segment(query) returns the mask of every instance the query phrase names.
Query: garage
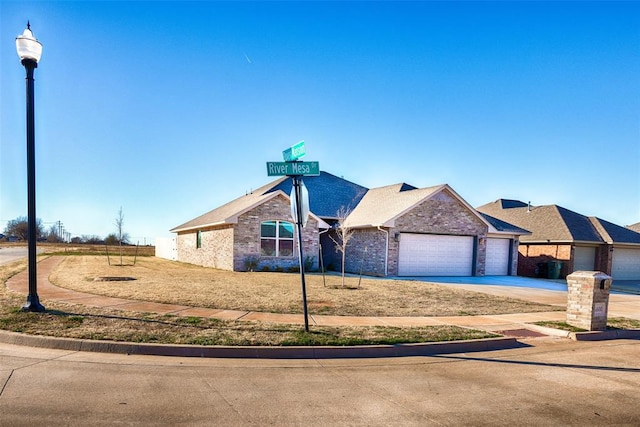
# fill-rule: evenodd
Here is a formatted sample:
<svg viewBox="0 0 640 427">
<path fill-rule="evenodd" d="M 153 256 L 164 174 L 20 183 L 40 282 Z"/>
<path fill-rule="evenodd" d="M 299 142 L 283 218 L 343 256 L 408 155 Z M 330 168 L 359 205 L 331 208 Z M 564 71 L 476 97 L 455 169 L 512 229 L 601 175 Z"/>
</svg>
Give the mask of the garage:
<svg viewBox="0 0 640 427">
<path fill-rule="evenodd" d="M 614 280 L 635 280 L 640 279 L 640 249 L 619 248 L 615 247 L 613 252 L 612 263 L 612 276 Z"/>
<path fill-rule="evenodd" d="M 584 247 L 576 246 L 574 252 L 574 271 L 595 271 L 595 265 L 596 247 Z"/>
<path fill-rule="evenodd" d="M 487 238 L 486 252 L 485 275 L 508 275 L 509 273 L 510 253 L 511 239 Z"/>
<path fill-rule="evenodd" d="M 436 235 L 426 234 L 400 233 L 398 273 L 401 276 L 471 276 L 474 256 L 474 237 L 470 236 Z"/>
</svg>

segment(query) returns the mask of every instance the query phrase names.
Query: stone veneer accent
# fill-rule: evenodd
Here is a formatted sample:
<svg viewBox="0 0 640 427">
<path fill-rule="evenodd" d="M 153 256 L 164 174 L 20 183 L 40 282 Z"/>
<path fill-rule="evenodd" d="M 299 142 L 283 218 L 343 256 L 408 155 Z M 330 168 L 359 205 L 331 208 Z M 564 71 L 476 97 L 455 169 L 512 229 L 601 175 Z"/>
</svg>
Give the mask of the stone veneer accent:
<svg viewBox="0 0 640 427">
<path fill-rule="evenodd" d="M 201 233 L 201 248 L 197 248 L 197 230 L 178 233 L 176 241 L 178 260 L 185 262 L 202 266 L 227 270 L 232 270 L 233 266 L 233 225 L 224 225 L 226 226 L 204 228 L 200 229 Z"/>
<path fill-rule="evenodd" d="M 612 281 L 611 277 L 601 272 L 589 271 L 578 271 L 567 276 L 568 293 L 567 312 L 567 324 L 591 331 L 599 331 L 606 330 L 607 323 L 609 294 Z"/>
</svg>

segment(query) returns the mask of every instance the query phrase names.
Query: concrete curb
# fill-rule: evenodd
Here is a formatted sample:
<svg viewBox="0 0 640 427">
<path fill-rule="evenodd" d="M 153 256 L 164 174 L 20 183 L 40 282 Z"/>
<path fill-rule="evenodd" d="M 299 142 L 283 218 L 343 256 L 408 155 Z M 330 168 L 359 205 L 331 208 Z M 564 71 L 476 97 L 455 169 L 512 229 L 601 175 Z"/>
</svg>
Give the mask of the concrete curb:
<svg viewBox="0 0 640 427">
<path fill-rule="evenodd" d="M 321 359 L 401 357 L 488 351 L 517 348 L 527 346 L 510 337 L 460 341 L 408 344 L 359 346 L 340 347 L 336 346 L 304 347 L 291 347 L 211 346 L 153 344 L 143 344 L 120 342 L 63 338 L 30 335 L 0 330 L 0 342 L 15 345 L 75 351 L 137 355 L 220 358 L 275 359 Z"/>
<path fill-rule="evenodd" d="M 603 340 L 626 339 L 640 339 L 640 330 L 609 330 L 605 331 L 600 331 L 578 332 L 571 332 L 569 336 L 572 339 L 578 341 L 598 341 Z"/>
<path fill-rule="evenodd" d="M 526 328 L 531 330 L 537 332 L 541 333 L 545 335 L 564 338 L 570 338 L 570 332 L 568 331 L 553 328 L 527 323 Z"/>
</svg>

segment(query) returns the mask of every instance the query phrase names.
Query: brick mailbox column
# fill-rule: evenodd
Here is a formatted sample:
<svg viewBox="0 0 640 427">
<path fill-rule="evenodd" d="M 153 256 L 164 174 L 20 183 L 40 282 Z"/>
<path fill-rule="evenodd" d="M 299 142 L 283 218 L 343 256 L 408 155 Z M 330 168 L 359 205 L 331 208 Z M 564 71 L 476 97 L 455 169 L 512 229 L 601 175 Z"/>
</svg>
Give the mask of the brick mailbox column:
<svg viewBox="0 0 640 427">
<path fill-rule="evenodd" d="M 602 272 L 588 271 L 578 271 L 567 276 L 568 293 L 567 312 L 567 324 L 591 331 L 601 331 L 606 329 L 608 308 L 608 302 L 612 278 Z"/>
</svg>

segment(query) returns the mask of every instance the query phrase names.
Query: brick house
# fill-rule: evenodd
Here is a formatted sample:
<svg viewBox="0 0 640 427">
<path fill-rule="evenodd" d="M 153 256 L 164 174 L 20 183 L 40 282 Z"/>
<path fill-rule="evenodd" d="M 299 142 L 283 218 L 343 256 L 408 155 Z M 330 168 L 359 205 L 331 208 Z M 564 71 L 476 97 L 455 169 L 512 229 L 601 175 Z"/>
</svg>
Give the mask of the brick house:
<svg viewBox="0 0 640 427">
<path fill-rule="evenodd" d="M 531 235 L 521 237 L 519 248 L 518 274 L 525 276 L 546 276 L 545 268 L 548 261 L 558 261 L 563 263 L 560 276 L 564 277 L 574 271 L 601 271 L 619 280 L 640 280 L 640 233 L 595 217 L 588 217 L 556 205 L 535 206 L 516 200 L 501 199 L 476 208 L 481 212 L 531 231 Z"/>
<path fill-rule="evenodd" d="M 303 231 L 303 248 L 307 267 L 318 268 L 321 253 L 323 264 L 338 268 L 341 262 L 331 236 L 335 236 L 339 210 L 351 212 L 344 224 L 354 230 L 354 235 L 347 248 L 345 271 L 380 276 L 430 276 L 512 275 L 517 271 L 519 237 L 529 232 L 490 216 L 480 213 L 467 204 L 450 186 L 444 185 L 420 189 L 404 183 L 373 189 L 369 189 L 322 171 L 320 176 L 303 178 L 309 194 L 311 216 Z M 177 259 L 181 261 L 216 268 L 238 271 L 270 269 L 288 270 L 298 265 L 295 234 L 290 212 L 289 198 L 291 179 L 284 177 L 171 230 L 176 233 Z"/>
</svg>

